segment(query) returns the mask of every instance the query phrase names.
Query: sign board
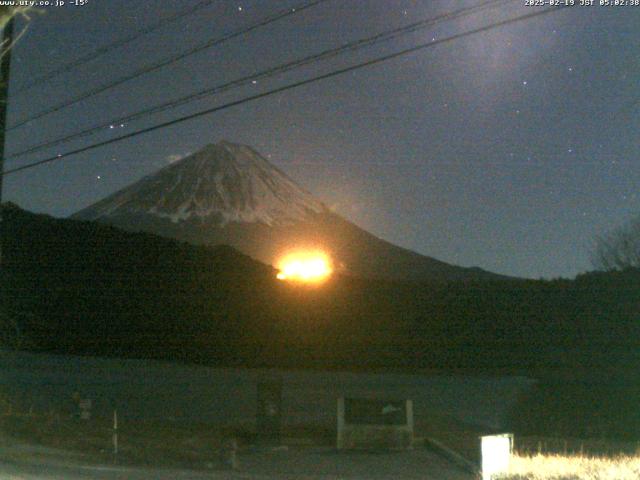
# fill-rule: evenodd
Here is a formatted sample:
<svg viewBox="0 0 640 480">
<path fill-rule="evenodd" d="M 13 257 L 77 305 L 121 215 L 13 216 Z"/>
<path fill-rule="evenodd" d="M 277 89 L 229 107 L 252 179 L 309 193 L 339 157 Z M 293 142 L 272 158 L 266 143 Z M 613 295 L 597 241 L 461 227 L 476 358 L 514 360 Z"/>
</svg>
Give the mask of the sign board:
<svg viewBox="0 0 640 480">
<path fill-rule="evenodd" d="M 399 401 L 395 400 L 387 401 L 371 399 L 357 399 L 345 398 L 345 423 L 353 425 L 407 425 L 406 405 L 406 401 Z"/>
<path fill-rule="evenodd" d="M 510 460 L 513 449 L 513 434 L 502 434 L 500 435 L 492 435 L 480 437 L 481 445 L 481 456 L 482 480 L 492 480 L 494 475 L 508 473 Z"/>
<path fill-rule="evenodd" d="M 346 398 L 342 397 L 338 399 L 337 414 L 337 449 L 402 449 L 411 448 L 413 440 L 413 405 L 411 400 L 388 400 L 364 398 Z"/>
</svg>

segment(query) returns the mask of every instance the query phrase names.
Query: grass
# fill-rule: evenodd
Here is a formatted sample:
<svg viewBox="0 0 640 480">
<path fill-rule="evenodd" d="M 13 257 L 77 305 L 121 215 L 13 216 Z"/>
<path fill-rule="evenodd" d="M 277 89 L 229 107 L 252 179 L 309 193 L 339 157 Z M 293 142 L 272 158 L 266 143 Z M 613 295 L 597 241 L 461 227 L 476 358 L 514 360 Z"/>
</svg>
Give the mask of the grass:
<svg viewBox="0 0 640 480">
<path fill-rule="evenodd" d="M 622 455 L 633 456 L 640 453 L 640 443 L 636 442 L 601 438 L 589 438 L 551 437 L 519 436 L 516 437 L 515 448 L 518 453 L 523 455 L 544 454 L 560 454 L 567 456 L 607 457 L 608 458 Z"/>
<path fill-rule="evenodd" d="M 617 441 L 609 439 L 586 439 L 516 436 L 515 443 L 516 452 L 512 455 L 510 473 L 493 479 L 508 480 L 640 480 L 640 443 Z M 426 436 L 436 439 L 471 462 L 479 462 L 478 437 L 481 433 L 471 425 L 466 425 L 444 415 L 430 414 L 429 421 L 422 425 L 416 424 Z"/>
<path fill-rule="evenodd" d="M 216 426 L 191 422 L 162 420 L 154 421 L 119 418 L 117 463 L 121 465 L 200 469 L 226 469 L 229 465 L 229 449 L 233 438 L 240 450 L 257 442 L 256 434 L 250 429 L 237 426 Z M 6 404 L 4 409 L 0 410 L 0 447 L 9 447 L 17 443 L 54 450 L 62 455 L 73 458 L 82 463 L 110 463 L 114 462 L 112 420 L 108 418 L 93 418 L 89 420 L 82 420 L 77 417 L 54 412 L 19 412 Z M 335 443 L 335 432 L 330 429 L 315 428 L 302 426 L 288 426 L 282 433 L 290 442 L 308 440 L 310 444 L 329 445 Z M 40 453 L 29 451 L 11 454 L 15 460 L 35 460 Z"/>
<path fill-rule="evenodd" d="M 511 458 L 510 470 L 509 474 L 497 477 L 501 480 L 638 480 L 640 476 L 640 455 L 629 456 L 622 455 L 609 458 L 605 457 L 592 457 L 581 455 L 562 455 L 550 454 L 528 455 L 516 454 Z"/>
<path fill-rule="evenodd" d="M 118 463 L 130 465 L 147 465 L 171 467 L 208 468 L 221 466 L 220 448 L 225 438 L 237 437 L 236 433 L 219 428 L 215 429 L 205 425 L 178 425 L 167 422 L 122 421 L 118 433 Z M 1 443 L 9 445 L 15 441 L 81 455 L 80 459 L 88 462 L 111 463 L 113 459 L 113 432 L 109 421 L 94 419 L 88 421 L 51 414 L 13 414 L 0 416 Z"/>
</svg>

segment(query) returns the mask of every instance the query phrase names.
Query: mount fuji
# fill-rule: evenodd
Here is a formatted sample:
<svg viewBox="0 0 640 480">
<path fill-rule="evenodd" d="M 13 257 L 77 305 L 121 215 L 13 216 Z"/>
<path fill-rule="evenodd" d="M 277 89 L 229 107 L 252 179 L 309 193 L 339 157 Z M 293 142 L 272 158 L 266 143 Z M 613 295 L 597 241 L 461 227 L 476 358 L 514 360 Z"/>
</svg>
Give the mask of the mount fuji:
<svg viewBox="0 0 640 480">
<path fill-rule="evenodd" d="M 465 268 L 451 265 L 394 245 L 378 238 L 338 215 L 250 147 L 224 141 L 211 145 L 144 178 L 73 215 L 72 219 L 101 222 L 131 231 L 143 231 L 202 245 L 227 244 L 267 264 L 274 264 L 283 254 L 296 249 L 321 249 L 330 255 L 338 272 L 370 278 L 447 281 L 456 280 L 480 280 L 506 278 L 477 268 Z"/>
</svg>

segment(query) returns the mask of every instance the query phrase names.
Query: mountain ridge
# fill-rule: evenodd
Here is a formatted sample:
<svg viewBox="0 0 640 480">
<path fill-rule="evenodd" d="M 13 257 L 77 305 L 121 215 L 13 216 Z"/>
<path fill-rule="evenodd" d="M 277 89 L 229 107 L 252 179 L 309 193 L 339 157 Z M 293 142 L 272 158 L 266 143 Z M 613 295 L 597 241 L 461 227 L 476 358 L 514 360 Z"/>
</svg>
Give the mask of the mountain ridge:
<svg viewBox="0 0 640 480">
<path fill-rule="evenodd" d="M 333 212 L 328 207 L 249 146 L 222 141 L 217 144 L 209 144 L 199 151 L 140 180 L 71 216 L 72 219 L 96 221 L 132 231 L 143 231 L 202 245 L 228 244 L 264 263 L 275 265 L 286 251 L 320 249 L 328 253 L 341 273 L 369 277 L 416 280 L 465 280 L 509 278 L 474 267 L 459 267 L 392 244 L 379 238 Z"/>
<path fill-rule="evenodd" d="M 303 219 L 311 212 L 319 213 L 329 211 L 326 206 L 300 187 L 283 172 L 268 162 L 250 147 L 222 141 L 218 144 L 209 144 L 194 154 L 173 163 L 73 215 L 74 219 L 93 220 L 111 216 L 123 207 L 128 213 L 137 214 L 144 213 L 170 219 L 174 224 L 194 217 L 203 218 L 218 214 L 217 223 L 222 226 L 232 221 L 249 223 L 262 222 L 268 225 L 281 224 Z"/>
</svg>

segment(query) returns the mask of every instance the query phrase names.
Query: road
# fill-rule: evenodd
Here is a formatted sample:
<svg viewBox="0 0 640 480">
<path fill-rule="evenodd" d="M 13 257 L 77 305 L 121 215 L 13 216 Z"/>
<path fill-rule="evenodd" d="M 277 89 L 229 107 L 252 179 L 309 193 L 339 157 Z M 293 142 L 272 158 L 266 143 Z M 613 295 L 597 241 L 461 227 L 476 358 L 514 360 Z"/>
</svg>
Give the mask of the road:
<svg viewBox="0 0 640 480">
<path fill-rule="evenodd" d="M 289 448 L 284 447 L 276 449 L 255 449 L 240 453 L 238 471 L 214 470 L 206 471 L 142 468 L 102 465 L 89 465 L 77 463 L 72 459 L 65 459 L 58 456 L 41 456 L 35 459 L 5 459 L 0 452 L 0 479 L 5 480 L 40 480 L 59 479 L 82 480 L 162 480 L 179 479 L 236 480 L 244 479 L 267 480 L 339 480 L 389 480 L 393 479 L 428 480 L 470 480 L 474 477 L 433 452 L 423 448 L 417 448 L 411 451 L 378 453 L 364 452 L 338 452 L 334 449 L 322 447 L 303 447 Z"/>
</svg>

